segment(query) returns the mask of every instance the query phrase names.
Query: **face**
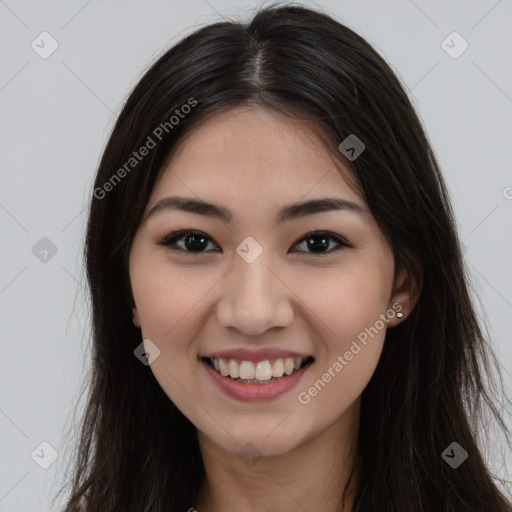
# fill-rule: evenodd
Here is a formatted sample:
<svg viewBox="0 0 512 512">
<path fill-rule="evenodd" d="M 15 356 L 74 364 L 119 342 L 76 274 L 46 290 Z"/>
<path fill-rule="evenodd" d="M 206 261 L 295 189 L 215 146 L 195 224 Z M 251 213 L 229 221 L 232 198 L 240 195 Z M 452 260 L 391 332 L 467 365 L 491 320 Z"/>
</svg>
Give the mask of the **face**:
<svg viewBox="0 0 512 512">
<path fill-rule="evenodd" d="M 141 330 L 146 350 L 158 354 L 148 366 L 168 396 L 206 439 L 233 453 L 250 442 L 263 455 L 282 454 L 342 423 L 352 413 L 379 360 L 386 331 L 407 317 L 407 279 L 400 274 L 394 287 L 394 256 L 364 201 L 349 183 L 353 178 L 349 168 L 333 160 L 305 122 L 264 109 L 238 108 L 216 115 L 188 134 L 166 165 L 154 188 L 130 250 L 129 269 L 134 299 L 133 322 Z M 289 206 L 327 198 L 332 202 L 300 207 Z M 212 204 L 200 206 L 166 199 L 172 197 Z M 405 314 L 401 320 L 396 317 L 397 310 Z"/>
</svg>

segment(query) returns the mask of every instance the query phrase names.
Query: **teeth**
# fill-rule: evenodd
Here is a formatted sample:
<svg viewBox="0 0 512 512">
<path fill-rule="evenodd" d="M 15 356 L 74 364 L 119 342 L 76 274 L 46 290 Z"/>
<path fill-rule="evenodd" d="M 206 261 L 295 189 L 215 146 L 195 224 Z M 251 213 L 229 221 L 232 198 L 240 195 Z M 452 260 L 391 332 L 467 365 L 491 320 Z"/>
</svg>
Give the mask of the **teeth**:
<svg viewBox="0 0 512 512">
<path fill-rule="evenodd" d="M 239 367 L 238 363 L 234 360 L 230 360 L 228 364 L 229 375 L 233 378 L 239 378 Z"/>
<path fill-rule="evenodd" d="M 277 359 L 272 361 L 266 360 L 255 363 L 251 361 L 238 361 L 233 359 L 227 360 L 216 358 L 212 360 L 214 368 L 224 376 L 229 376 L 234 379 L 241 379 L 249 381 L 268 381 L 273 378 L 281 378 L 284 374 L 289 375 L 295 371 L 299 370 L 303 362 L 303 358 L 299 357 L 294 357 Z"/>
<path fill-rule="evenodd" d="M 256 368 L 255 378 L 258 380 L 269 380 L 272 376 L 272 369 L 269 361 L 267 359 L 266 361 L 260 362 L 257 363 Z"/>
<path fill-rule="evenodd" d="M 249 361 L 242 361 L 239 367 L 239 375 L 241 379 L 254 379 L 255 377 L 255 367 L 253 362 Z"/>
<path fill-rule="evenodd" d="M 282 360 L 283 359 L 279 359 L 275 360 L 273 365 L 272 368 L 272 377 L 274 377 L 278 378 L 283 376 L 284 372 L 284 364 Z"/>
<path fill-rule="evenodd" d="M 230 375 L 229 374 L 229 372 L 228 367 L 223 359 L 220 359 L 219 362 L 220 373 L 224 376 Z"/>
<path fill-rule="evenodd" d="M 294 368 L 294 358 L 286 358 L 284 364 L 284 372 L 288 375 L 289 375 L 293 372 Z"/>
</svg>

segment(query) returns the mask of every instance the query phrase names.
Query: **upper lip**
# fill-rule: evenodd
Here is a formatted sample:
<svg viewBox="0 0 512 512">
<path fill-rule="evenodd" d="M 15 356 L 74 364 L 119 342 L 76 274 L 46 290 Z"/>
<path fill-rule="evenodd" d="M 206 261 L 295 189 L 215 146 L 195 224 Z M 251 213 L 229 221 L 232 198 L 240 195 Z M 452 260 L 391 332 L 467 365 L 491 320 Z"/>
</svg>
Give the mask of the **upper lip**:
<svg viewBox="0 0 512 512">
<path fill-rule="evenodd" d="M 309 354 L 277 348 L 265 348 L 254 350 L 241 348 L 237 349 L 233 349 L 214 352 L 200 356 L 212 359 L 222 358 L 224 360 L 232 359 L 242 361 L 249 361 L 256 362 L 284 358 L 292 358 L 301 357 L 303 360 L 309 357 L 313 357 Z"/>
</svg>

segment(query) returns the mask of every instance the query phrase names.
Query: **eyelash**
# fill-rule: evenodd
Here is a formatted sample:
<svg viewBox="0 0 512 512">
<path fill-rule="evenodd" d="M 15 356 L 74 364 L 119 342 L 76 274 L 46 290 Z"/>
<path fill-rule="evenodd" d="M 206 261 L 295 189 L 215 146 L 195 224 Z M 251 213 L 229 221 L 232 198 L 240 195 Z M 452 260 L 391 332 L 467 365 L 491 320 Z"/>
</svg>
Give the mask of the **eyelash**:
<svg viewBox="0 0 512 512">
<path fill-rule="evenodd" d="M 200 251 L 190 251 L 180 248 L 176 248 L 176 242 L 184 238 L 188 234 L 203 235 L 210 242 L 215 242 L 206 233 L 195 230 L 178 230 L 180 231 L 171 232 L 158 242 L 155 244 L 166 247 L 175 252 L 180 252 L 188 254 L 200 254 L 208 252 L 204 250 Z M 354 247 L 341 237 L 333 233 L 326 231 L 313 231 L 305 235 L 294 244 L 294 246 L 304 242 L 309 238 L 322 236 L 335 241 L 339 246 L 333 250 L 332 248 L 325 252 L 316 253 L 310 252 L 308 253 L 316 257 L 321 257 L 326 256 L 341 249 L 343 247 L 351 248 Z M 296 251 L 299 252 L 306 252 L 308 251 Z"/>
</svg>

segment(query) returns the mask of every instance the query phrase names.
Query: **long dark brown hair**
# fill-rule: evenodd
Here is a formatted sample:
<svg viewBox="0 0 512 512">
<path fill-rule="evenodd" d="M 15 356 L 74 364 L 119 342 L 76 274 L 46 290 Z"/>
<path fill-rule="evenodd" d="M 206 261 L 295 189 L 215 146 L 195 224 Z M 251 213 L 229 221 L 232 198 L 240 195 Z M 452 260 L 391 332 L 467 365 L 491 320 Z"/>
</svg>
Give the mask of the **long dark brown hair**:
<svg viewBox="0 0 512 512">
<path fill-rule="evenodd" d="M 381 359 L 362 396 L 359 437 L 360 480 L 359 493 L 374 511 L 402 512 L 467 511 L 505 512 L 511 509 L 484 460 L 476 439 L 486 413 L 510 437 L 498 407 L 496 376 L 501 380 L 500 368 L 475 314 L 449 199 L 436 159 L 418 118 L 399 79 L 369 43 L 325 13 L 289 4 L 261 8 L 249 22 L 219 22 L 199 29 L 165 52 L 145 73 L 126 100 L 103 153 L 92 192 L 85 245 L 86 268 L 92 308 L 92 363 L 87 385 L 87 400 L 72 466 L 67 512 L 185 512 L 194 505 L 205 476 L 194 425 L 175 407 L 147 367 L 134 356 L 134 350 L 141 342 L 141 331 L 133 326 L 131 311 L 133 304 L 128 268 L 130 246 L 161 168 L 182 136 L 210 116 L 234 107 L 248 104 L 274 109 L 290 117 L 312 120 L 330 153 L 347 163 L 337 146 L 352 133 L 365 143 L 365 151 L 350 165 L 362 194 L 394 252 L 396 266 L 408 269 L 423 281 L 419 301 L 407 320 L 387 332 Z M 456 470 L 446 463 L 441 454 L 454 441 L 468 453 L 468 458 Z M 151 144 L 148 154 L 135 161 L 134 152 Z"/>
</svg>

